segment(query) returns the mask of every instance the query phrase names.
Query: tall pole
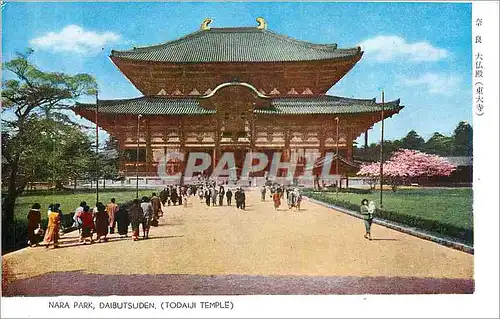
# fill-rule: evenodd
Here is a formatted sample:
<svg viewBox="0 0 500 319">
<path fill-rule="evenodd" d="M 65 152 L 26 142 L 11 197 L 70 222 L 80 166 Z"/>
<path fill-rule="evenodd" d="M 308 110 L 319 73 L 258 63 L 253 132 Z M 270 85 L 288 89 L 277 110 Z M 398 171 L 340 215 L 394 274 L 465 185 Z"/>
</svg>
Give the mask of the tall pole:
<svg viewBox="0 0 500 319">
<path fill-rule="evenodd" d="M 381 119 L 381 133 L 380 154 L 380 208 L 383 208 L 383 162 L 384 158 L 383 154 L 384 136 L 384 92 L 382 89 L 382 98 Z"/>
<path fill-rule="evenodd" d="M 340 175 L 339 172 L 339 158 L 338 160 L 339 154 L 339 118 L 337 117 L 335 118 L 336 124 L 336 175 Z M 336 199 L 338 199 L 338 194 L 341 181 L 341 179 L 339 176 L 339 179 L 336 188 Z"/>
<path fill-rule="evenodd" d="M 99 130 L 99 113 L 99 105 L 98 92 L 96 92 L 96 104 L 95 113 L 96 133 L 96 205 L 99 201 L 99 134 L 98 136 Z"/>
<path fill-rule="evenodd" d="M 136 159 L 136 198 L 139 198 L 139 150 L 140 146 L 139 142 L 140 126 L 140 120 L 142 116 L 141 114 L 138 114 L 137 119 L 137 140 Z"/>
</svg>

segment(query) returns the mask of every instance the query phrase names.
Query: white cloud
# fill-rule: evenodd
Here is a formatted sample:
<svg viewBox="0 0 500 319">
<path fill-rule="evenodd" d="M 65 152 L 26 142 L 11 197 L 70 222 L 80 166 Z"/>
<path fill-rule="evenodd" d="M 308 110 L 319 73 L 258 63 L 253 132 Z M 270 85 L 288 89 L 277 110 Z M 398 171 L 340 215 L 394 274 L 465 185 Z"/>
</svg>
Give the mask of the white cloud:
<svg viewBox="0 0 500 319">
<path fill-rule="evenodd" d="M 460 77 L 455 75 L 449 75 L 434 73 L 426 73 L 416 78 L 403 78 L 402 81 L 404 85 L 412 87 L 425 87 L 428 93 L 433 94 L 445 95 L 450 96 L 456 93 L 459 89 Z"/>
<path fill-rule="evenodd" d="M 362 49 L 374 59 L 378 61 L 388 61 L 396 59 L 404 59 L 413 62 L 426 62 L 437 61 L 445 58 L 450 55 L 447 50 L 435 47 L 429 43 L 424 41 L 421 42 L 409 43 L 403 38 L 398 36 L 378 36 L 364 41 L 359 44 Z"/>
<path fill-rule="evenodd" d="M 65 52 L 81 54 L 93 54 L 98 52 L 108 44 L 120 42 L 121 40 L 121 36 L 112 32 L 100 32 L 85 30 L 81 27 L 77 25 L 68 25 L 58 32 L 49 32 L 42 36 L 31 40 L 30 45 L 37 49 L 47 50 L 55 52 Z"/>
</svg>

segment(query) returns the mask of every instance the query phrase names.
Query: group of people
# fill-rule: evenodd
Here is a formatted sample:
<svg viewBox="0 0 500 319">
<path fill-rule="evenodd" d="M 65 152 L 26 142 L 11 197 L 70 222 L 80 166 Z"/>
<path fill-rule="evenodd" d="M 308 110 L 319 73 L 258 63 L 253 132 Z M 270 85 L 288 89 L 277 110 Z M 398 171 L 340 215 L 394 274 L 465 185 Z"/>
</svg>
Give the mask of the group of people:
<svg viewBox="0 0 500 319">
<path fill-rule="evenodd" d="M 281 201 L 285 195 L 286 197 L 287 204 L 289 209 L 295 208 L 300 211 L 300 204 L 302 200 L 302 196 L 300 192 L 299 188 L 285 187 L 284 185 L 274 184 L 270 186 L 271 199 L 272 198 L 274 204 L 274 208 L 277 209 L 281 206 Z M 260 190 L 261 192 L 261 201 L 265 201 L 267 190 L 266 185 L 262 185 Z"/>
<path fill-rule="evenodd" d="M 91 244 L 96 241 L 100 242 L 104 242 L 108 240 L 108 234 L 114 234 L 116 229 L 120 237 L 127 237 L 129 225 L 131 225 L 132 231 L 132 239 L 136 242 L 139 238 L 139 233 L 140 227 L 142 224 L 143 235 L 143 239 L 149 239 L 150 226 L 158 226 L 158 219 L 163 216 L 161 199 L 153 192 L 151 197 L 145 196 L 140 199 L 134 199 L 130 205 L 123 204 L 119 206 L 113 197 L 106 206 L 101 202 L 96 203 L 95 207 L 91 208 L 84 200 L 74 211 L 72 228 L 79 230 L 79 242 L 86 244 Z M 41 244 L 48 247 L 52 244 L 55 249 L 59 246 L 59 241 L 63 228 L 63 215 L 59 204 L 53 204 L 49 205 L 48 214 L 48 222 L 47 229 L 43 230 L 41 226 L 41 204 L 35 203 L 30 210 L 27 217 L 28 221 L 28 245 L 33 247 Z"/>
<path fill-rule="evenodd" d="M 234 198 L 236 204 L 236 208 L 241 209 L 245 209 L 246 203 L 246 197 L 245 192 L 242 187 L 237 187 L 234 192 L 226 185 L 222 184 L 217 185 L 216 182 L 207 181 L 205 183 L 198 185 L 197 191 L 200 201 L 200 202 L 204 202 L 208 206 L 224 206 L 224 198 L 226 198 L 226 204 L 231 207 L 232 203 L 232 199 Z"/>
<path fill-rule="evenodd" d="M 161 191 L 159 195 L 161 201 L 163 205 L 168 205 L 166 206 L 175 205 L 182 205 L 187 206 L 187 200 L 190 195 L 196 193 L 196 185 L 171 185 Z"/>
<path fill-rule="evenodd" d="M 58 240 L 63 230 L 62 222 L 63 214 L 59 203 L 49 205 L 47 212 L 48 222 L 47 229 L 43 230 L 41 226 L 42 213 L 41 212 L 41 205 L 38 203 L 34 203 L 27 215 L 28 223 L 27 227 L 28 235 L 28 246 L 37 246 L 40 242 L 44 242 L 48 246 L 51 242 L 56 248 L 58 245 Z"/>
<path fill-rule="evenodd" d="M 107 235 L 114 234 L 116 229 L 120 237 L 127 237 L 128 229 L 131 224 L 133 241 L 139 240 L 139 231 L 142 224 L 143 239 L 149 239 L 150 226 L 158 226 L 158 219 L 163 216 L 162 206 L 171 205 L 187 205 L 188 197 L 197 193 L 201 202 L 205 201 L 207 206 L 222 206 L 225 196 L 227 205 L 231 206 L 233 193 L 229 187 L 222 184 L 218 185 L 214 182 L 206 182 L 197 185 L 171 186 L 164 189 L 158 196 L 153 192 L 151 197 L 145 196 L 140 199 L 134 199 L 130 205 L 123 204 L 118 205 L 113 197 L 106 206 L 101 202 L 96 203 L 95 207 L 91 209 L 89 205 L 84 201 L 77 207 L 73 216 L 73 227 L 79 230 L 79 243 L 90 244 L 95 241 L 104 242 L 108 240 Z M 28 221 L 28 246 L 34 246 L 41 245 L 58 247 L 58 242 L 63 230 L 62 220 L 63 216 L 60 203 L 52 204 L 48 207 L 48 222 L 47 229 L 43 230 L 41 226 L 41 204 L 35 203 L 30 210 L 27 217 Z M 299 211 L 302 196 L 298 188 L 286 187 L 282 185 L 275 184 L 268 187 L 264 185 L 260 188 L 262 202 L 266 200 L 266 194 L 269 188 L 275 209 L 281 207 L 281 201 L 285 195 L 289 209 L 295 208 Z M 366 232 L 364 238 L 371 240 L 371 226 L 376 208 L 374 202 L 363 199 L 361 203 L 360 211 L 363 217 Z M 246 198 L 245 191 L 239 187 L 234 192 L 236 208 L 245 210 Z"/>
</svg>

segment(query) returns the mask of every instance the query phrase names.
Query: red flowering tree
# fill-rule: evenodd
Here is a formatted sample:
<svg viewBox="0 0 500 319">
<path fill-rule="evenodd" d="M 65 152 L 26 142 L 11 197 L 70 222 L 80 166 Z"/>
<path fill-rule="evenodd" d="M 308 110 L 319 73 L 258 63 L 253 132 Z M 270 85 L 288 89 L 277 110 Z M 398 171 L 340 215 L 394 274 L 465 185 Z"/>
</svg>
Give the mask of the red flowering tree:
<svg viewBox="0 0 500 319">
<path fill-rule="evenodd" d="M 457 167 L 440 156 L 425 153 L 414 150 L 402 149 L 395 152 L 383 165 L 383 176 L 385 181 L 391 185 L 393 192 L 397 187 L 410 180 L 421 177 L 440 176 L 449 176 Z M 362 166 L 357 175 L 365 176 L 380 179 L 380 163 L 370 163 Z"/>
</svg>

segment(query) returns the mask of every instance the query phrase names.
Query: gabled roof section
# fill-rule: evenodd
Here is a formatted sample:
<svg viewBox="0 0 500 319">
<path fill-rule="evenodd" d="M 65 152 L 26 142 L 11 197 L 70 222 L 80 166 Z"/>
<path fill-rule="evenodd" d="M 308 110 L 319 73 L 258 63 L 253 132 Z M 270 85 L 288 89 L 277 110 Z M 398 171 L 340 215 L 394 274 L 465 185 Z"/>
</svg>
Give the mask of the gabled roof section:
<svg viewBox="0 0 500 319">
<path fill-rule="evenodd" d="M 266 29 L 252 28 L 211 28 L 207 30 L 200 30 L 178 39 L 158 45 L 148 46 L 125 51 L 112 50 L 110 58 L 118 58 L 142 61 L 148 61 L 178 63 L 230 62 L 272 62 L 321 60 L 359 57 L 362 53 L 359 47 L 347 49 L 338 49 L 336 44 L 314 44 L 275 33 Z"/>
<path fill-rule="evenodd" d="M 301 115 L 344 114 L 367 113 L 380 112 L 382 108 L 382 103 L 376 103 L 375 99 L 356 99 L 333 96 L 323 96 L 319 97 L 275 98 L 267 98 L 270 102 L 270 106 L 265 108 L 255 108 L 254 112 L 258 114 L 281 115 Z M 200 103 L 204 98 L 170 98 L 151 96 L 131 99 L 113 100 L 99 100 L 99 112 L 111 114 L 131 114 L 154 115 L 171 115 L 175 116 L 188 115 L 205 115 L 217 113 L 214 109 L 204 108 Z M 384 103 L 384 109 L 388 115 L 398 113 L 403 107 L 398 100 Z M 82 111 L 95 111 L 96 104 L 77 103 L 74 108 L 75 112 Z"/>
<path fill-rule="evenodd" d="M 205 115 L 215 113 L 215 110 L 206 109 L 201 107 L 197 99 L 193 98 L 173 98 L 151 97 L 138 97 L 140 98 L 113 100 L 99 100 L 99 113 L 118 114 L 131 114 L 154 115 L 171 115 L 175 116 L 192 115 Z M 96 104 L 76 103 L 73 109 L 77 112 L 80 110 L 87 110 L 96 111 Z"/>
<path fill-rule="evenodd" d="M 255 109 L 255 113 L 283 115 L 308 115 L 331 114 L 340 114 L 363 113 L 381 112 L 382 108 L 382 103 L 376 103 L 376 99 L 356 99 L 334 96 L 320 96 L 322 97 L 294 98 L 276 98 L 272 100 L 270 108 Z M 399 112 L 404 106 L 400 106 L 400 99 L 394 101 L 383 103 L 384 111 L 395 113 Z"/>
</svg>

